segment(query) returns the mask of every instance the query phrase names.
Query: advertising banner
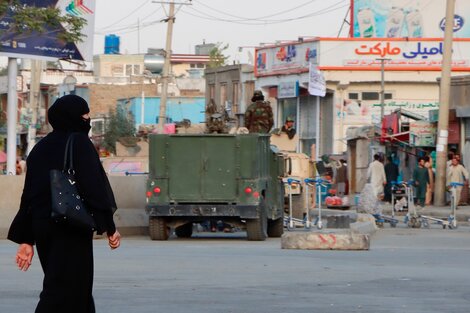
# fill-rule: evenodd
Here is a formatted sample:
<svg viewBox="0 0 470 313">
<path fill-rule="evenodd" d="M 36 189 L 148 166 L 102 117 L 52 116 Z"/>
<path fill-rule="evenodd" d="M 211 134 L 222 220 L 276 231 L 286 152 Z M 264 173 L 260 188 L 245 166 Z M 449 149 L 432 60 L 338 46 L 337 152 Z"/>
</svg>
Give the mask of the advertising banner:
<svg viewBox="0 0 470 313">
<path fill-rule="evenodd" d="M 441 40 L 437 39 L 426 39 L 411 39 L 407 40 L 403 39 L 334 39 L 321 39 L 320 44 L 320 56 L 319 60 L 321 69 L 333 69 L 365 70 L 373 68 L 380 68 L 381 64 L 380 58 L 385 58 L 385 68 L 396 70 L 425 70 L 440 71 L 443 57 L 443 44 Z M 466 71 L 470 70 L 470 41 L 466 39 L 454 39 L 453 46 L 452 65 L 454 70 Z"/>
<path fill-rule="evenodd" d="M 272 47 L 260 48 L 256 50 L 256 58 L 255 75 L 259 76 L 263 76 L 287 73 L 291 73 L 299 70 L 308 69 L 309 63 L 311 61 L 317 64 L 317 50 L 318 42 L 306 42 L 304 43 L 296 43 L 283 45 Z"/>
<path fill-rule="evenodd" d="M 410 121 L 410 143 L 415 146 L 424 147 L 432 147 L 436 145 L 436 141 L 435 141 L 437 130 L 437 125 L 429 122 L 423 121 Z"/>
<path fill-rule="evenodd" d="M 42 33 L 30 33 L 26 32 L 21 34 L 12 32 L 11 29 L 12 17 L 15 13 L 10 10 L 4 16 L 0 16 L 0 55 L 11 57 L 26 58 L 36 58 L 49 60 L 62 59 L 69 59 L 91 61 L 93 56 L 93 40 L 95 9 L 95 0 L 45 0 L 41 1 L 27 0 L 19 0 L 21 4 L 47 7 L 54 6 L 60 10 L 62 14 L 68 14 L 84 18 L 88 22 L 81 31 L 84 35 L 83 42 L 77 43 L 65 43 L 57 38 L 57 34 L 59 30 L 63 29 L 63 25 L 56 27 L 47 27 L 46 31 Z"/>
<path fill-rule="evenodd" d="M 326 83 L 323 74 L 318 68 L 319 67 L 311 62 L 309 68 L 309 79 L 308 90 L 310 95 L 319 96 L 324 97 L 326 94 Z"/>
<path fill-rule="evenodd" d="M 446 0 L 352 0 L 353 10 L 353 20 L 351 24 L 353 37 L 372 38 L 442 38 L 444 35 L 446 4 Z M 470 38 L 470 1 L 466 0 L 456 0 L 454 22 L 454 38 Z"/>
</svg>

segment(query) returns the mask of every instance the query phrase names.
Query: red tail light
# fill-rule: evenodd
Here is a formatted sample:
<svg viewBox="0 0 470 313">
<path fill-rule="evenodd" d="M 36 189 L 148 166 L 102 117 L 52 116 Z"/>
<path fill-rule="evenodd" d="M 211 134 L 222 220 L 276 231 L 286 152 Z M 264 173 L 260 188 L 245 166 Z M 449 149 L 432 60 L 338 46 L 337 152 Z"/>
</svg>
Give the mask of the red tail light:
<svg viewBox="0 0 470 313">
<path fill-rule="evenodd" d="M 153 190 L 155 194 L 159 194 L 161 191 L 162 190 L 158 187 L 155 187 Z"/>
<path fill-rule="evenodd" d="M 258 193 L 257 191 L 253 193 L 253 197 L 255 198 L 259 198 L 260 195 L 259 192 Z"/>
<path fill-rule="evenodd" d="M 245 193 L 248 194 L 252 193 L 253 189 L 252 191 L 252 188 L 248 187 L 247 186 L 244 190 Z"/>
<path fill-rule="evenodd" d="M 152 192 L 148 191 L 146 193 L 147 198 L 150 198 L 152 196 Z"/>
</svg>

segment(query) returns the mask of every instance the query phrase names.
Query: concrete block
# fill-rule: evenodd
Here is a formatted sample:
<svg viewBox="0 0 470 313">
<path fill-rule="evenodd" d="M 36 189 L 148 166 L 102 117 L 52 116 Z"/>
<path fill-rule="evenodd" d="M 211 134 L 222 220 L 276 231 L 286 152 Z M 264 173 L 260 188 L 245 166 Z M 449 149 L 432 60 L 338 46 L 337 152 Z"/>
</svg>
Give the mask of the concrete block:
<svg viewBox="0 0 470 313">
<path fill-rule="evenodd" d="M 353 233 L 364 234 L 371 236 L 378 230 L 378 228 L 375 223 L 367 222 L 355 222 L 357 223 L 352 223 L 350 226 L 350 228 Z"/>
<path fill-rule="evenodd" d="M 368 235 L 355 233 L 349 231 L 345 232 L 333 232 L 323 231 L 321 232 L 290 232 L 284 233 L 281 239 L 281 249 L 288 249 L 311 250 L 369 250 L 370 246 L 370 240 Z"/>
</svg>

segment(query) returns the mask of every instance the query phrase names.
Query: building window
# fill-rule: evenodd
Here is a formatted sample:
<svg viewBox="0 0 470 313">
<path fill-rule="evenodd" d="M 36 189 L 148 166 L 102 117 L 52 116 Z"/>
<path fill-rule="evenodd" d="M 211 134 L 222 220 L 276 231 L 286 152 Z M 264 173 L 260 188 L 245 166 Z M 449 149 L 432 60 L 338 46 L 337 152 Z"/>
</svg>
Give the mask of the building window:
<svg viewBox="0 0 470 313">
<path fill-rule="evenodd" d="M 227 100 L 227 85 L 228 84 L 224 83 L 220 85 L 220 101 L 219 105 L 225 107 L 225 104 Z"/>
<path fill-rule="evenodd" d="M 205 64 L 200 63 L 195 66 L 200 69 L 204 69 L 205 68 Z"/>
<path fill-rule="evenodd" d="M 124 68 L 122 64 L 113 64 L 111 68 L 112 76 L 115 77 L 122 77 L 123 75 Z"/>
<path fill-rule="evenodd" d="M 255 87 L 255 85 L 254 81 L 249 81 L 244 83 L 245 89 L 245 102 L 247 106 L 251 103 L 251 99 L 253 95 Z"/>
<path fill-rule="evenodd" d="M 192 63 L 190 65 L 191 70 L 192 69 L 193 69 L 197 67 L 196 64 Z"/>
<path fill-rule="evenodd" d="M 213 84 L 209 84 L 209 95 L 210 99 L 214 99 L 215 102 L 215 85 Z"/>
<path fill-rule="evenodd" d="M 380 94 L 377 92 L 362 92 L 362 100 L 380 100 Z"/>
<path fill-rule="evenodd" d="M 359 93 L 349 93 L 348 96 L 349 99 L 354 100 L 359 100 Z"/>
<path fill-rule="evenodd" d="M 232 99 L 232 113 L 235 114 L 239 113 L 239 82 L 233 82 L 233 87 L 232 94 L 233 92 Z"/>
<path fill-rule="evenodd" d="M 392 93 L 385 93 L 384 96 L 385 100 L 389 100 L 394 98 L 393 97 Z"/>
</svg>

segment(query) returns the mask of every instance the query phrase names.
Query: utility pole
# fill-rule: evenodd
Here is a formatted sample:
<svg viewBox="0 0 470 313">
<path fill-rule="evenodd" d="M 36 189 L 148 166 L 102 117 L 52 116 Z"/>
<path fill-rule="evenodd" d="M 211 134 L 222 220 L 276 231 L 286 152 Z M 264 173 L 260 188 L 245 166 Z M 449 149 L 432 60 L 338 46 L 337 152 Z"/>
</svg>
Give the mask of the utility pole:
<svg viewBox="0 0 470 313">
<path fill-rule="evenodd" d="M 170 70 L 171 62 L 171 55 L 172 39 L 173 27 L 175 20 L 175 1 L 164 2 L 166 1 L 151 1 L 154 3 L 169 4 L 169 12 L 168 17 L 165 21 L 168 23 L 167 28 L 166 42 L 165 51 L 165 57 L 163 70 L 162 77 L 162 90 L 160 102 L 160 107 L 158 119 L 158 123 L 157 127 L 158 133 L 162 134 L 163 133 L 166 116 L 166 109 L 168 93 L 168 86 Z M 191 5 L 191 1 L 188 3 L 177 3 L 183 5 Z"/>
<path fill-rule="evenodd" d="M 447 0 L 446 9 L 446 14 L 444 40 L 444 47 L 440 86 L 440 101 L 437 140 L 436 150 L 437 154 L 436 169 L 436 176 L 434 194 L 434 205 L 439 206 L 445 205 L 445 190 L 446 186 L 447 158 L 448 131 L 449 117 L 450 85 L 452 66 L 452 45 L 454 20 L 455 0 Z"/>
<path fill-rule="evenodd" d="M 16 159 L 17 121 L 17 75 L 18 71 L 17 66 L 17 58 L 8 58 L 8 89 L 7 112 L 7 166 L 6 173 L 9 175 L 16 175 Z"/>
<path fill-rule="evenodd" d="M 380 124 L 382 124 L 384 115 L 385 101 L 385 61 L 389 61 L 392 59 L 384 58 L 378 58 L 375 60 L 381 61 L 381 93 L 380 97 L 381 103 Z"/>
<path fill-rule="evenodd" d="M 170 5 L 169 14 L 167 20 L 168 25 L 167 26 L 166 45 L 165 50 L 165 57 L 162 78 L 162 92 L 160 102 L 160 106 L 158 122 L 157 129 L 158 129 L 158 133 L 163 134 L 164 126 L 166 118 L 166 108 L 168 92 L 168 85 L 170 69 L 171 61 L 172 34 L 173 30 L 173 25 L 175 21 L 174 12 L 174 3 L 172 0 L 169 5 Z"/>
<path fill-rule="evenodd" d="M 42 70 L 42 61 L 38 60 L 31 60 L 31 71 L 30 92 L 28 110 L 30 114 L 31 111 L 31 119 L 30 123 L 28 127 L 28 138 L 27 154 L 28 156 L 35 144 L 36 135 L 37 127 L 37 118 L 39 106 L 40 98 L 40 81 Z"/>
</svg>

